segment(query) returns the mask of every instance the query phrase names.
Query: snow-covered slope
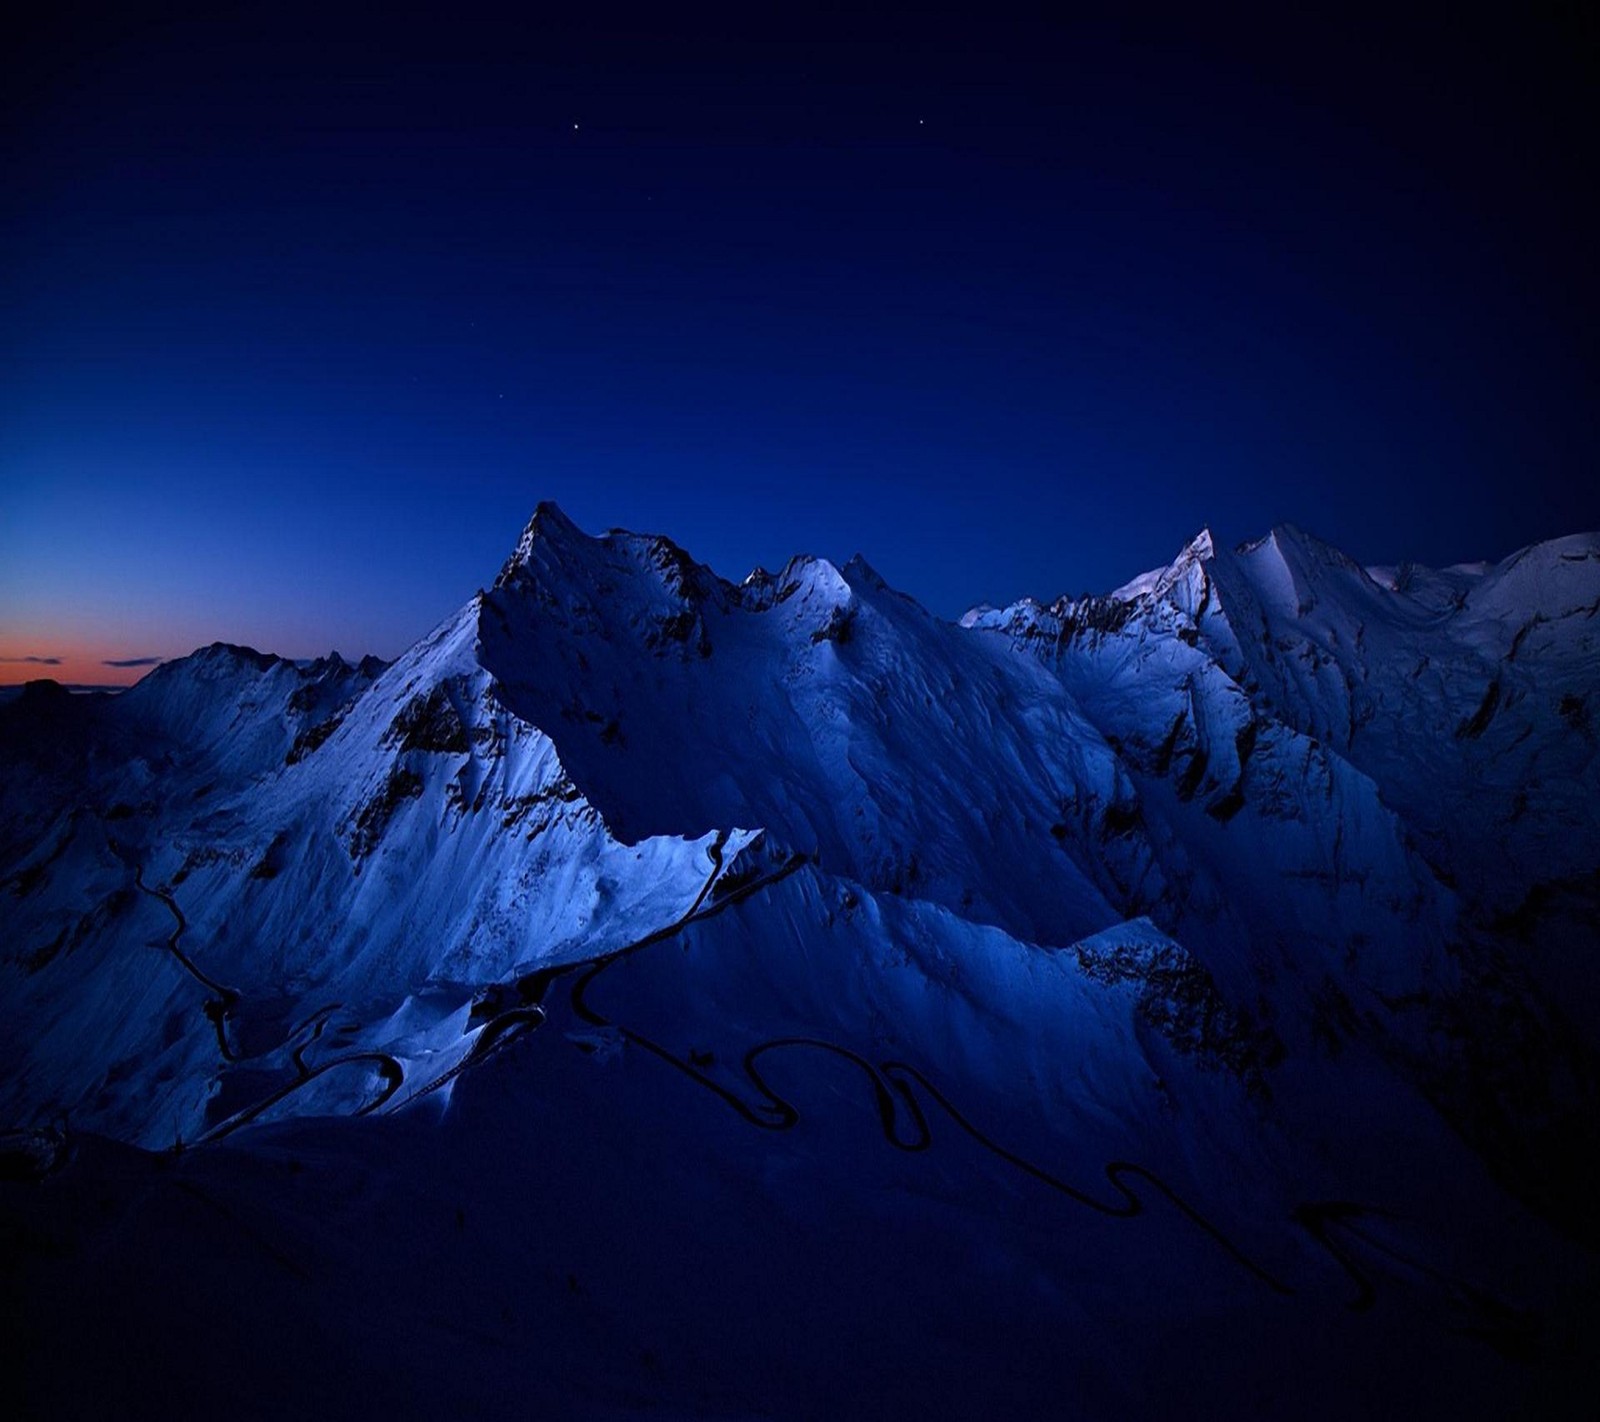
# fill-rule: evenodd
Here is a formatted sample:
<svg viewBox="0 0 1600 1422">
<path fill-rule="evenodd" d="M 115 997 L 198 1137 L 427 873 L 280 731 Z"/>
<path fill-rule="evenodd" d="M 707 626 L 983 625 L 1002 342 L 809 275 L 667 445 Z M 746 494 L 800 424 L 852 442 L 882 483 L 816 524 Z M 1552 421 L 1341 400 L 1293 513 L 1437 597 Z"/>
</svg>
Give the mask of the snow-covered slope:
<svg viewBox="0 0 1600 1422">
<path fill-rule="evenodd" d="M 1124 1309 L 1170 1351 L 1176 1314 L 1221 1291 L 1250 1319 L 1263 1298 L 1372 1297 L 1381 1277 L 1416 1303 L 1382 1347 L 1423 1353 L 1465 1393 L 1517 1384 L 1441 1342 L 1423 1314 L 1513 1345 L 1490 1275 L 1529 1259 L 1536 1311 L 1593 1282 L 1564 1252 L 1595 1226 L 1583 1153 L 1594 1143 L 1595 929 L 1599 916 L 1600 537 L 1545 543 L 1491 568 L 1366 570 L 1290 528 L 1229 554 L 1203 533 L 1173 561 L 1107 596 L 934 618 L 856 559 L 842 568 L 806 556 L 731 584 L 659 536 L 588 536 L 544 504 L 493 584 L 394 663 L 290 662 L 222 644 L 161 668 L 120 698 L 73 698 L 40 684 L 0 708 L 0 1109 L 15 1173 L 67 1182 L 125 1170 L 85 1133 L 181 1155 L 184 1175 L 275 1236 L 303 1224 L 267 1221 L 259 1165 L 289 1139 L 404 1191 L 441 1189 L 437 1147 L 472 1160 L 487 1211 L 514 1209 L 527 1160 L 487 1150 L 485 1134 L 523 1142 L 538 1119 L 573 1153 L 595 1110 L 613 1120 L 596 1218 L 656 1218 L 707 1189 L 771 1252 L 770 1218 L 816 1232 L 813 1188 L 859 1226 L 880 1207 L 839 1203 L 832 1154 L 901 1202 L 899 1285 L 927 1292 L 930 1229 L 944 1219 L 990 1303 L 1010 1277 L 1054 1326 Z M 690 1410 L 806 1411 L 819 1377 L 703 1396 L 647 1369 L 620 1392 Z M 607 1331 L 667 1327 L 637 1300 L 581 1325 L 540 1315 L 570 1352 L 557 1392 L 584 1412 L 622 1404 L 573 1372 Z M 1096 1325 L 1065 1374 L 1036 1362 L 1015 1395 L 1068 1381 L 1102 1414 L 1139 1398 L 1092 1361 L 1113 1339 Z M 1044 1196 L 1101 1220 L 1152 1215 L 1067 1253 L 1042 1241 Z M 533 1209 L 578 1209 L 593 1180 L 535 1170 Z M 46 1261 L 27 1265 L 31 1282 L 71 1311 L 75 1284 Z M 379 1227 L 362 1193 L 329 1184 L 357 1238 Z M 750 1266 L 728 1242 L 702 1241 L 705 1266 L 730 1278 Z M 753 1357 L 743 1343 L 704 1365 L 726 1382 Z M 861 1243 L 846 1229 L 819 1254 L 847 1270 Z M 661 1132 L 674 1164 L 643 1167 L 633 1152 Z M 1313 1313 L 1284 1326 L 1295 1347 L 1327 1324 Z M 175 1224 L 169 1246 L 196 1262 L 206 1247 Z M 813 1279 L 782 1295 L 795 1309 L 827 1292 Z M 84 1398 L 57 1378 L 39 1394 L 68 1406 Z"/>
</svg>

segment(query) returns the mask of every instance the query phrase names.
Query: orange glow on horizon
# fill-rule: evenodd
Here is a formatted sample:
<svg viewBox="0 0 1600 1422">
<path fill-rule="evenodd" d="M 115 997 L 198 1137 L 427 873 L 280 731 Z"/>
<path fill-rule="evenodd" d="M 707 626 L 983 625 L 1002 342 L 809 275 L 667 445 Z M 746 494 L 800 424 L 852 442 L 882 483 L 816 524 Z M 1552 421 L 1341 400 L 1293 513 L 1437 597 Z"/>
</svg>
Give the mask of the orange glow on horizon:
<svg viewBox="0 0 1600 1422">
<path fill-rule="evenodd" d="M 152 669 L 152 664 L 123 649 L 112 647 L 87 646 L 73 640 L 50 635 L 34 635 L 7 630 L 0 633 L 0 686 L 16 686 L 33 680 L 48 679 L 68 685 L 127 687 L 135 683 Z M 136 665 L 111 665 L 120 662 L 138 661 Z"/>
</svg>

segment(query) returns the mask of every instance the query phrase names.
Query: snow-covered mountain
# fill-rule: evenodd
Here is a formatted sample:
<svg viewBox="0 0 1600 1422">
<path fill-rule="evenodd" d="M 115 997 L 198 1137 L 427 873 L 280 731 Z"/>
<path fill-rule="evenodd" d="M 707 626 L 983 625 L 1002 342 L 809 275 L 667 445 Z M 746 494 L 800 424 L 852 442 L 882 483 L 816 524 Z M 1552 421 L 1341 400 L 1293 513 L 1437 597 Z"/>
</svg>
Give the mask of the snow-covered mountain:
<svg viewBox="0 0 1600 1422">
<path fill-rule="evenodd" d="M 75 697 L 42 682 L 0 707 L 1 1120 L 13 1125 L 5 1200 L 37 1340 L 74 1327 L 99 1269 L 115 1299 L 146 1298 L 159 1268 L 229 1293 L 250 1280 L 249 1330 L 283 1307 L 338 1335 L 352 1393 L 323 1382 L 307 1396 L 499 1404 L 533 1362 L 561 1412 L 813 1416 L 822 1405 L 960 1414 L 977 1400 L 1083 1415 L 1179 1409 L 1195 1386 L 1254 1387 L 1265 1412 L 1342 1411 L 1369 1396 L 1509 1400 L 1570 1379 L 1593 1271 L 1600 877 L 1600 535 L 1558 539 L 1490 567 L 1367 569 L 1289 527 L 1229 554 L 1202 533 L 1172 563 L 1107 595 L 934 618 L 856 558 L 842 568 L 806 556 L 731 584 L 660 536 L 588 536 L 543 504 L 493 584 L 394 663 L 294 662 L 220 644 L 158 669 L 121 697 Z M 29 1385 L 48 1403 L 130 1395 L 100 1375 L 33 1371 Z M 176 1357 L 161 1306 L 125 1346 L 128 1379 Z M 334 1323 L 380 1291 L 439 1302 L 381 1308 L 383 1339 Z M 254 1242 L 221 1270 L 198 1195 Z M 322 1279 L 361 1280 L 290 1301 L 273 1258 Z M 237 1331 L 208 1326 L 229 1370 L 262 1365 Z M 96 1264 L 64 1264 L 49 1242 L 94 1236 Z M 417 1345 L 403 1388 L 383 1368 L 391 1341 Z M 392 1241 L 401 1208 L 418 1213 L 416 1250 Z M 222 1362 L 199 1369 L 187 1402 L 208 1398 Z M 92 1195 L 126 1230 L 89 1222 Z M 472 1323 L 440 1321 L 452 1291 Z M 437 1350 L 466 1336 L 470 1364 Z"/>
</svg>

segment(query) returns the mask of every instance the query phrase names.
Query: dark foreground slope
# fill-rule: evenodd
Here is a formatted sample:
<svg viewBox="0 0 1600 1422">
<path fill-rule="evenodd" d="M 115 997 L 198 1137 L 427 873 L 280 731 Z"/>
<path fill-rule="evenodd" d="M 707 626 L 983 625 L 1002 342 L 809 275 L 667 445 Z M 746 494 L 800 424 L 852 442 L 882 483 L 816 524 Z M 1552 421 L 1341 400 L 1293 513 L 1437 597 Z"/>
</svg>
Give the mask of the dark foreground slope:
<svg viewBox="0 0 1600 1422">
<path fill-rule="evenodd" d="M 70 703 L 41 689 L 6 708 L 0 835 L 6 1180 L 0 1188 L 7 1329 L 31 1412 L 632 1415 L 1276 1415 L 1577 1413 L 1595 1385 L 1593 1213 L 1583 1158 L 1594 1113 L 1592 1065 L 1600 566 L 1594 538 L 1542 545 L 1495 569 L 1364 571 L 1290 529 L 1232 555 L 1204 540 L 1114 595 L 937 621 L 855 561 L 841 570 L 812 558 L 730 585 L 660 538 L 589 537 L 543 508 L 494 585 L 393 665 L 297 664 L 221 646 L 168 666 L 119 699 Z"/>
</svg>

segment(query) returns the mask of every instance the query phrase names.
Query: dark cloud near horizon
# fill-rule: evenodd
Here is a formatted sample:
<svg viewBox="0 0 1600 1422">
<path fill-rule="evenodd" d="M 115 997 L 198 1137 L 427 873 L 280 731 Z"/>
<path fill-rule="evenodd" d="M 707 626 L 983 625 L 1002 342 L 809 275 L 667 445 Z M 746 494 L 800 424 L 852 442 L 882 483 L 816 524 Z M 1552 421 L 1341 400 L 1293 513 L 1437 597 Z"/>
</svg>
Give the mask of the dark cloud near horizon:
<svg viewBox="0 0 1600 1422">
<path fill-rule="evenodd" d="M 162 663 L 166 658 L 151 656 L 122 659 L 104 659 L 101 664 L 108 667 L 126 669 L 154 666 Z"/>
<path fill-rule="evenodd" d="M 20 657 L 6 657 L 0 658 L 0 662 L 11 663 L 19 663 L 50 666 L 61 666 L 64 659 L 54 656 L 37 656 L 31 655 Z"/>
</svg>

